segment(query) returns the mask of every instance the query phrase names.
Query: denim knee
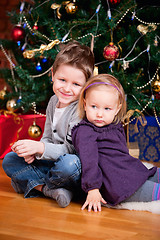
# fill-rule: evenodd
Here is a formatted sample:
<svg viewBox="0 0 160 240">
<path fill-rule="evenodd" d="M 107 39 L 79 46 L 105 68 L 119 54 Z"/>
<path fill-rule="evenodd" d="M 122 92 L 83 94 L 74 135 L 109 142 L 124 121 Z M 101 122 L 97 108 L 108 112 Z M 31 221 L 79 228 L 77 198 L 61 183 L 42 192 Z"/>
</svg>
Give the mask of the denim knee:
<svg viewBox="0 0 160 240">
<path fill-rule="evenodd" d="M 7 170 L 9 165 L 12 164 L 13 160 L 13 157 L 15 153 L 13 152 L 9 152 L 9 153 L 5 155 L 4 160 L 3 158 L 2 166 L 5 172 L 7 171 L 5 170 Z"/>
<path fill-rule="evenodd" d="M 78 184 L 79 184 L 81 173 L 81 165 L 80 160 L 78 157 L 78 156 L 71 154 L 66 154 L 64 155 L 59 157 L 55 163 L 54 161 L 54 165 L 47 174 L 45 180 L 48 187 L 53 188 L 65 187 L 69 189 L 69 188 Z"/>
<path fill-rule="evenodd" d="M 2 164 L 2 166 L 6 174 L 10 177 L 11 177 L 14 172 L 17 171 L 17 166 L 18 162 L 22 162 L 22 158 L 21 158 L 14 152 L 9 152 L 4 158 Z"/>
<path fill-rule="evenodd" d="M 80 160 L 78 156 L 74 154 L 65 154 L 62 156 L 60 156 L 56 164 L 58 168 L 64 169 L 63 170 L 63 176 L 64 178 L 64 174 L 69 177 L 75 174 L 80 174 L 81 172 L 81 165 Z M 61 167 L 62 166 L 64 167 Z"/>
</svg>

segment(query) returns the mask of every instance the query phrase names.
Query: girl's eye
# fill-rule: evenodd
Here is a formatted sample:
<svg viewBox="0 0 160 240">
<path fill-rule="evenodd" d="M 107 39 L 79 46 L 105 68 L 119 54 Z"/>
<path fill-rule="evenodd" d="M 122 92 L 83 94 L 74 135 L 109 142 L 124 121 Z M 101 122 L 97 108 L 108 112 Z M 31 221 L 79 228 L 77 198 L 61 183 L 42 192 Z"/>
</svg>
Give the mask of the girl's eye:
<svg viewBox="0 0 160 240">
<path fill-rule="evenodd" d="M 110 110 L 110 108 L 105 108 L 105 110 Z"/>
<path fill-rule="evenodd" d="M 65 79 L 59 79 L 60 81 L 65 82 Z"/>
<path fill-rule="evenodd" d="M 91 108 L 96 109 L 96 106 L 94 105 L 91 106 L 93 107 Z"/>
</svg>

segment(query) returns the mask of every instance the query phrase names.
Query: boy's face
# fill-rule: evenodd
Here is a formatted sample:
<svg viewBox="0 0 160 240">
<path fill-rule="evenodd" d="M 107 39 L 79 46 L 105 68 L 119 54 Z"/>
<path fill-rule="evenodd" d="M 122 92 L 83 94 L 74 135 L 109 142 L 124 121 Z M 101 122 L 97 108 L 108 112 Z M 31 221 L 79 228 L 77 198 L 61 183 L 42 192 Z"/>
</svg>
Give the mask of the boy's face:
<svg viewBox="0 0 160 240">
<path fill-rule="evenodd" d="M 115 116 L 121 108 L 121 104 L 119 104 L 119 95 L 117 90 L 112 87 L 111 88 L 107 88 L 107 87 L 103 85 L 104 86 L 97 86 L 96 88 L 88 89 L 87 93 L 86 94 L 86 99 L 84 99 L 84 107 L 88 121 L 92 123 L 96 126 L 101 127 L 105 126 L 113 122 Z"/>
<path fill-rule="evenodd" d="M 86 79 L 84 73 L 80 70 L 71 66 L 66 64 L 61 64 L 63 65 L 60 65 L 55 73 L 52 72 L 53 90 L 59 100 L 59 104 L 58 107 L 61 108 L 68 106 L 71 103 L 77 100 L 79 97 L 80 92 L 86 81 Z"/>
</svg>

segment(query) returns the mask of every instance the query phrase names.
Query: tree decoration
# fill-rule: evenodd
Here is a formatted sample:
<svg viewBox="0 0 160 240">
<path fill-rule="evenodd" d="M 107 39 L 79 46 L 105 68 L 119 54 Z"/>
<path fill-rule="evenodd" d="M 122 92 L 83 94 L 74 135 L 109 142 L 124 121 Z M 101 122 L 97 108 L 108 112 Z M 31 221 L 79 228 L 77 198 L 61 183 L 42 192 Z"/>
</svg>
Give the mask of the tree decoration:
<svg viewBox="0 0 160 240">
<path fill-rule="evenodd" d="M 14 99 L 10 99 L 12 100 L 8 100 L 6 104 L 6 107 L 8 111 L 14 112 L 16 109 L 15 108 L 16 104 L 16 100 Z"/>
<path fill-rule="evenodd" d="M 40 66 L 40 62 L 38 62 L 36 66 L 36 70 L 39 71 L 43 70 L 42 69 L 41 64 Z"/>
<path fill-rule="evenodd" d="M 148 33 L 147 32 L 155 31 L 157 27 L 155 24 L 150 24 L 146 26 L 142 24 L 141 24 L 137 26 L 137 30 L 144 35 Z"/>
<path fill-rule="evenodd" d="M 37 125 L 36 126 L 36 122 L 34 120 L 33 123 L 28 129 L 28 132 L 29 136 L 33 138 L 37 138 L 41 136 L 40 135 L 42 134 L 42 132 L 41 128 Z"/>
<path fill-rule="evenodd" d="M 25 37 L 25 32 L 23 28 L 22 29 L 21 25 L 17 25 L 12 29 L 11 36 L 13 40 L 13 41 L 17 42 L 23 40 Z"/>
<path fill-rule="evenodd" d="M 38 29 L 37 22 L 36 22 L 33 27 L 34 28 L 32 29 L 37 31 Z"/>
<path fill-rule="evenodd" d="M 125 71 L 127 68 L 129 68 L 129 62 L 126 62 L 124 59 L 123 62 L 122 66 Z"/>
<path fill-rule="evenodd" d="M 156 35 L 154 42 L 154 46 L 157 47 L 158 45 L 158 39 Z"/>
<path fill-rule="evenodd" d="M 55 9 L 57 14 L 58 19 L 61 19 L 62 14 L 60 12 L 60 8 L 63 6 L 65 6 L 65 9 L 68 14 L 74 14 L 76 11 L 77 13 L 78 7 L 75 3 L 76 1 L 74 0 L 72 1 L 63 1 L 62 4 L 53 3 L 51 6 L 51 7 L 54 11 Z"/>
<path fill-rule="evenodd" d="M 61 7 L 61 5 L 56 3 L 53 3 L 51 6 L 51 7 L 54 11 L 55 9 L 57 13 L 57 18 L 60 19 L 62 15 L 61 14 L 59 11 Z"/>
<path fill-rule="evenodd" d="M 75 3 L 75 1 L 71 2 L 68 3 L 68 5 L 67 3 L 65 8 L 67 13 L 70 14 L 75 14 L 77 12 L 78 8 L 78 7 Z"/>
<path fill-rule="evenodd" d="M 160 91 L 160 81 L 158 73 L 157 76 L 157 80 L 153 82 L 152 87 L 155 92 L 159 93 Z"/>
<path fill-rule="evenodd" d="M 109 3 L 113 5 L 115 5 L 121 2 L 119 1 L 121 0 L 109 0 Z"/>
<path fill-rule="evenodd" d="M 108 45 L 104 48 L 103 53 L 104 58 L 108 60 L 108 61 L 112 61 L 116 59 L 116 57 L 117 59 L 119 55 L 119 51 L 117 46 L 115 46 L 113 42 L 110 42 L 109 45 Z"/>
<path fill-rule="evenodd" d="M 32 29 L 37 31 L 38 30 L 38 20 L 39 20 L 39 15 L 36 22 L 35 23 Z M 31 15 L 32 16 L 32 15 Z M 33 17 L 32 17 L 33 18 Z"/>
<path fill-rule="evenodd" d="M 5 88 L 1 90 L 0 93 L 0 99 L 4 100 L 4 98 L 6 94 L 6 87 L 3 87 Z"/>
<path fill-rule="evenodd" d="M 24 40 L 20 41 L 20 46 L 9 41 L 1 41 L 0 48 L 7 59 L 12 72 L 6 72 L 2 73 L 12 91 L 12 96 L 16 96 L 17 103 L 16 107 L 23 107 L 25 113 L 29 110 L 33 101 L 41 108 L 41 101 L 46 106 L 52 92 L 50 88 L 50 69 L 56 55 L 61 48 L 61 44 L 66 44 L 72 40 L 76 40 L 86 45 L 90 46 L 90 37 L 94 35 L 94 41 L 95 65 L 98 66 L 100 74 L 107 71 L 112 73 L 112 67 L 114 63 L 114 73 L 125 87 L 125 91 L 127 96 L 127 103 L 128 109 L 132 109 L 137 108 L 152 115 L 153 113 L 153 107 L 154 105 L 159 116 L 160 112 L 160 105 L 158 99 L 160 95 L 159 89 L 154 91 L 159 86 L 157 80 L 159 57 L 159 30 L 160 24 L 159 20 L 160 6 L 147 5 L 141 8 L 139 1 L 122 1 L 118 0 L 94 1 L 78 1 L 69 0 L 45 1 L 33 0 L 31 4 L 23 0 L 17 6 L 20 11 L 14 11 L 10 14 L 12 22 L 16 24 L 13 27 L 18 23 L 22 31 L 25 30 L 25 36 Z M 137 79 L 138 73 L 143 66 L 145 74 Z M 23 102 L 18 99 L 18 94 L 20 89 L 22 89 L 23 97 Z M 39 61 L 42 67 L 42 71 L 37 71 L 36 66 Z M 124 39 L 122 46 L 123 48 L 123 55 L 119 43 L 120 39 Z M 79 14 L 74 13 L 73 6 L 78 7 Z M 113 42 L 119 49 L 113 49 L 113 43 L 111 48 L 109 42 Z M 42 88 L 45 92 L 39 98 L 39 93 Z M 6 94 L 4 98 L 6 103 L 10 95 Z M 32 62 L 28 59 L 23 59 L 24 57 L 29 58 L 35 57 Z M 3 108 L 4 101 L 0 100 Z M 104 45 L 105 37 L 107 44 Z M 38 31 L 33 29 L 38 27 Z M 48 62 L 44 64 L 46 60 L 47 57 Z M 112 37 L 114 30 L 114 39 Z M 154 100 L 151 99 L 154 94 Z M 109 49 L 112 54 L 108 53 Z M 35 83 L 37 78 L 38 84 Z M 117 57 L 119 51 L 120 56 Z M 41 29 L 39 25 L 41 22 Z M 109 41 L 109 34 L 111 36 Z"/>
<path fill-rule="evenodd" d="M 50 43 L 48 45 L 42 44 L 39 49 L 27 50 L 23 52 L 23 56 L 26 58 L 31 58 L 36 54 L 34 53 L 40 52 L 42 55 L 44 51 L 47 51 L 53 48 L 55 45 L 60 43 L 61 42 L 57 39 L 55 40 L 54 40 Z"/>
</svg>

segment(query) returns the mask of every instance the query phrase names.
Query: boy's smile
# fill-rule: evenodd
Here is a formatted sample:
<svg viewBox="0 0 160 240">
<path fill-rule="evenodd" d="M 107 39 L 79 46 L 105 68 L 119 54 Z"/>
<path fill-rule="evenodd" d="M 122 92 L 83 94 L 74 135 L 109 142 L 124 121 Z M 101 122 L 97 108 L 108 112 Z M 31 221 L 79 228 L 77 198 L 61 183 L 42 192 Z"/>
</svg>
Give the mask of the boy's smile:
<svg viewBox="0 0 160 240">
<path fill-rule="evenodd" d="M 86 79 L 84 73 L 80 70 L 76 68 L 66 64 L 61 64 L 55 73 L 56 74 L 52 73 L 53 89 L 54 93 L 55 93 L 59 100 L 59 105 L 58 107 L 60 108 L 68 106 L 70 103 L 76 101 L 79 97 L 80 92 L 86 81 Z"/>
</svg>

